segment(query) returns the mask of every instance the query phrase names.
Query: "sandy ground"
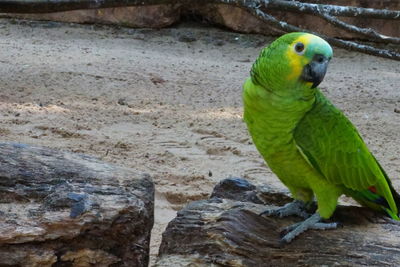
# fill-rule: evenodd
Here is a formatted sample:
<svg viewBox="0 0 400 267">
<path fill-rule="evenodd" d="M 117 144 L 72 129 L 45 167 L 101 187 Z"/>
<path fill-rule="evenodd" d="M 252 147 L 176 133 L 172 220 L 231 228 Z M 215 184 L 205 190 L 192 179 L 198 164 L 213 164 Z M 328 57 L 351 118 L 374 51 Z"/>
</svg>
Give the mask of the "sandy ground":
<svg viewBox="0 0 400 267">
<path fill-rule="evenodd" d="M 160 30 L 141 30 L 107 27 L 0 20 L 0 140 L 27 143 L 94 155 L 106 161 L 134 168 L 151 174 L 156 185 L 155 223 L 152 238 L 151 253 L 153 263 L 160 242 L 162 231 L 180 208 L 189 201 L 207 197 L 214 185 L 223 178 L 241 176 L 257 183 L 267 183 L 273 187 L 285 189 L 264 164 L 251 142 L 242 119 L 241 86 L 261 48 L 272 39 L 256 35 L 245 35 L 192 25 L 186 25 Z M 358 128 L 371 149 L 392 178 L 395 187 L 400 189 L 400 113 L 394 111 L 400 109 L 400 66 L 398 62 L 335 49 L 335 57 L 321 87 L 328 97 L 347 114 Z"/>
</svg>

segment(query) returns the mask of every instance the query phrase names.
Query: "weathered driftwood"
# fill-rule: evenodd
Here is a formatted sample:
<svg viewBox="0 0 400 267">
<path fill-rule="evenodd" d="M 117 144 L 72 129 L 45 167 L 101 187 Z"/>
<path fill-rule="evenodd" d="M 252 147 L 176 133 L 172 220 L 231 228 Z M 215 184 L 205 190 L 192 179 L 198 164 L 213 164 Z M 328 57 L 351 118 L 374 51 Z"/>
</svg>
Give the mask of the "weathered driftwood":
<svg viewBox="0 0 400 267">
<path fill-rule="evenodd" d="M 150 233 L 153 223 L 154 188 L 151 179 L 134 171 L 114 166 L 88 156 L 19 144 L 0 143 L 0 266 L 71 266 L 147 266 L 148 262 Z"/>
<path fill-rule="evenodd" d="M 301 235 L 291 243 L 283 245 L 279 242 L 281 228 L 300 220 L 294 217 L 287 218 L 263 217 L 257 215 L 271 205 L 282 205 L 290 200 L 286 194 L 272 192 L 265 188 L 258 188 L 242 179 L 225 179 L 215 189 L 210 199 L 193 202 L 179 212 L 177 216 L 168 226 L 163 235 L 157 266 L 209 266 L 213 264 L 224 266 L 362 266 L 400 266 L 400 225 L 368 209 L 351 206 L 339 206 L 333 219 L 342 223 L 343 227 L 335 230 L 319 231 L 311 230 Z"/>
</svg>

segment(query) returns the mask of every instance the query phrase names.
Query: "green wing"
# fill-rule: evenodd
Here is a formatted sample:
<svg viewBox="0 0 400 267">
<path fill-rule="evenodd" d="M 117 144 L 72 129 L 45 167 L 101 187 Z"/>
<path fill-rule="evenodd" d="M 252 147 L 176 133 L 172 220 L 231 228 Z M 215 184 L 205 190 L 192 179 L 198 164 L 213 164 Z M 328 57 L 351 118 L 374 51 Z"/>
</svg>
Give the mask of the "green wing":
<svg viewBox="0 0 400 267">
<path fill-rule="evenodd" d="M 379 164 L 369 150 L 356 129 L 343 113 L 331 104 L 319 90 L 316 94 L 316 101 L 313 107 L 304 117 L 299 123 L 294 132 L 295 141 L 309 162 L 331 183 L 343 186 L 350 192 L 354 192 L 355 199 L 359 193 L 372 191 L 386 200 L 388 208 L 397 215 L 397 208 L 391 192 L 395 191 L 391 188 L 390 181 Z"/>
</svg>

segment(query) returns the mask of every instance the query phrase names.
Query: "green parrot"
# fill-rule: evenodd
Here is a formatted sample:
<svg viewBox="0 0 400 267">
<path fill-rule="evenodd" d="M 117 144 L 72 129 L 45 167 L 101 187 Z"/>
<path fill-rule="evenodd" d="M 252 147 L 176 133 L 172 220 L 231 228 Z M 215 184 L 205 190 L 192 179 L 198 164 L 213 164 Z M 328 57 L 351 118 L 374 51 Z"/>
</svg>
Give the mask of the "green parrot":
<svg viewBox="0 0 400 267">
<path fill-rule="evenodd" d="M 336 208 L 338 199 L 343 194 L 350 196 L 364 206 L 386 212 L 392 219 L 399 220 L 400 197 L 393 188 L 386 173 L 367 147 L 357 130 L 341 111 L 330 102 L 317 87 L 322 82 L 333 54 L 331 46 L 324 40 L 317 36 L 306 33 L 296 32 L 283 35 L 261 51 L 260 55 L 253 65 L 249 77 L 244 84 L 243 96 L 245 121 L 254 144 L 270 168 L 290 191 L 295 201 L 277 209 L 264 211 L 261 215 L 274 215 L 281 216 L 298 215 L 304 217 L 304 221 L 288 227 L 282 241 L 291 242 L 296 236 L 309 229 L 335 229 L 338 224 L 323 222 L 331 217 Z M 316 197 L 317 209 L 314 215 L 308 215 L 307 209 Z"/>
</svg>

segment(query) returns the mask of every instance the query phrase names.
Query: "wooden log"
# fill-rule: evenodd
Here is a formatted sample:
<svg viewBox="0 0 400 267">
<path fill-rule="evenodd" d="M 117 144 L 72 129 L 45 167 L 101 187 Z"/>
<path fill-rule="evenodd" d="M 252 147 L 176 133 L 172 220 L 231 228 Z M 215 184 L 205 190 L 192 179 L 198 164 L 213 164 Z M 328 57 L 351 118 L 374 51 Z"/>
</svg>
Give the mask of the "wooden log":
<svg viewBox="0 0 400 267">
<path fill-rule="evenodd" d="M 144 266 L 148 266 L 150 233 L 153 223 L 154 186 L 150 178 L 133 170 L 119 167 L 102 162 L 90 156 L 13 143 L 0 143 L 0 266 Z"/>
<path fill-rule="evenodd" d="M 339 206 L 332 220 L 342 223 L 343 227 L 338 229 L 325 231 L 311 230 L 297 237 L 292 243 L 283 245 L 279 242 L 281 228 L 301 220 L 294 217 L 287 218 L 263 217 L 258 214 L 266 208 L 284 204 L 289 201 L 288 194 L 272 192 L 267 188 L 259 188 L 242 179 L 225 179 L 215 189 L 210 199 L 193 202 L 186 206 L 168 226 L 164 233 L 156 266 L 209 266 L 213 264 L 224 266 L 376 266 L 400 266 L 400 224 L 368 209 L 354 206 Z"/>
</svg>

